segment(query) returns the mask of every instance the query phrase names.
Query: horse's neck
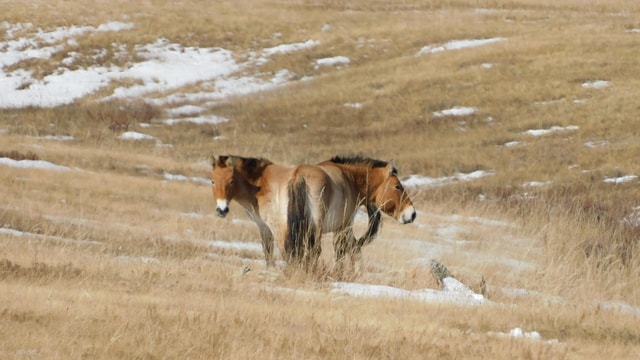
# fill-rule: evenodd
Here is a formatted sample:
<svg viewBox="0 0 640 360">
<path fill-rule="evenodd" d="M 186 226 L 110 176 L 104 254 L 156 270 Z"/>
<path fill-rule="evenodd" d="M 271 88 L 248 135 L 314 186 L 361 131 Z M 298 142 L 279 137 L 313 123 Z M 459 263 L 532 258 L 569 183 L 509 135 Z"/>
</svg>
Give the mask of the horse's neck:
<svg viewBox="0 0 640 360">
<path fill-rule="evenodd" d="M 373 183 L 372 180 L 374 178 L 372 169 L 365 167 L 358 167 L 352 166 L 350 172 L 353 179 L 360 198 L 366 199 L 367 202 L 370 202 L 374 192 L 373 190 L 377 187 L 377 184 Z"/>
<path fill-rule="evenodd" d="M 258 202 L 257 201 L 257 193 L 259 189 L 256 185 L 250 183 L 250 182 L 245 180 L 246 183 L 245 186 L 242 186 L 240 192 L 236 197 L 236 201 L 248 211 L 253 211 L 257 209 Z"/>
</svg>

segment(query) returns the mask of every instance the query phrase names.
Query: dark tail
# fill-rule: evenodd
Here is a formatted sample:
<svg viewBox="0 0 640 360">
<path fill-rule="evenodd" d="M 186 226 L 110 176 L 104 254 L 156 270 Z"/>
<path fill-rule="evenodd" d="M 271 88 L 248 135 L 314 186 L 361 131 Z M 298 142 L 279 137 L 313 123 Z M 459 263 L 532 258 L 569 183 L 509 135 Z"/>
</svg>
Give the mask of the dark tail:
<svg viewBox="0 0 640 360">
<path fill-rule="evenodd" d="M 287 214 L 287 237 L 285 241 L 285 250 L 290 260 L 301 262 L 305 253 L 305 249 L 312 252 L 315 244 L 315 231 L 308 194 L 309 190 L 306 182 L 303 177 L 297 177 L 289 183 L 288 190 L 289 200 Z"/>
<path fill-rule="evenodd" d="M 375 204 L 367 204 L 368 222 L 368 227 L 366 233 L 360 238 L 356 240 L 356 244 L 358 248 L 360 248 L 372 242 L 379 231 L 381 223 L 381 212 Z"/>
</svg>

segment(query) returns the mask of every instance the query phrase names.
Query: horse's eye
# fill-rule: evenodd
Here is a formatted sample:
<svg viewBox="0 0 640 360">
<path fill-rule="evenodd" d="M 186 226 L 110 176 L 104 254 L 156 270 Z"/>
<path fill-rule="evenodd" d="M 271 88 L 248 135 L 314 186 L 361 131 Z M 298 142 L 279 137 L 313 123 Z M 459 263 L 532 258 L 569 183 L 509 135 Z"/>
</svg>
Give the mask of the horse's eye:
<svg viewBox="0 0 640 360">
<path fill-rule="evenodd" d="M 403 190 L 402 185 L 399 184 L 395 186 L 395 189 L 399 191 L 402 191 Z"/>
<path fill-rule="evenodd" d="M 211 180 L 211 184 L 214 185 L 215 185 L 215 181 L 213 180 Z"/>
</svg>

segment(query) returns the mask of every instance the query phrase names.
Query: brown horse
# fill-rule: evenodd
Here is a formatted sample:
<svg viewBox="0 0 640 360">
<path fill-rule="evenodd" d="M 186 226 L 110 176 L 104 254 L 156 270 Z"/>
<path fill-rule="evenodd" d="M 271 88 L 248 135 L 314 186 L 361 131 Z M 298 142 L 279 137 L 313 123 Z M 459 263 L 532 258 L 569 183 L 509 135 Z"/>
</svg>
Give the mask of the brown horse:
<svg viewBox="0 0 640 360">
<path fill-rule="evenodd" d="M 379 229 L 380 210 L 396 218 L 404 224 L 415 220 L 415 209 L 396 176 L 397 172 L 393 166 L 380 161 L 362 158 L 344 158 L 336 157 L 319 165 L 302 165 L 295 167 L 285 167 L 274 164 L 270 160 L 233 156 L 212 157 L 211 177 L 217 215 L 223 217 L 229 212 L 229 201 L 235 200 L 245 208 L 249 216 L 258 226 L 261 234 L 266 261 L 268 266 L 273 264 L 272 253 L 274 234 L 281 252 L 287 260 L 301 261 L 306 264 L 315 264 L 320 254 L 320 237 L 323 233 L 334 232 L 337 260 L 341 261 L 345 255 L 359 253 L 360 248 L 371 241 Z M 369 228 L 362 238 L 356 240 L 351 227 L 356 211 L 362 205 L 366 205 L 369 216 Z"/>
<path fill-rule="evenodd" d="M 318 165 L 325 169 L 332 167 L 338 167 L 354 186 L 358 200 L 358 207 L 362 205 L 366 206 L 369 219 L 369 226 L 364 236 L 354 241 L 355 237 L 350 226 L 334 236 L 334 246 L 337 264 L 341 267 L 345 258 L 349 255 L 352 267 L 355 260 L 360 257 L 362 247 L 372 242 L 379 229 L 381 212 L 397 219 L 400 223 L 405 224 L 413 222 L 416 217 L 416 212 L 412 202 L 397 176 L 398 172 L 392 163 L 364 157 L 344 157 L 336 156 Z"/>
</svg>

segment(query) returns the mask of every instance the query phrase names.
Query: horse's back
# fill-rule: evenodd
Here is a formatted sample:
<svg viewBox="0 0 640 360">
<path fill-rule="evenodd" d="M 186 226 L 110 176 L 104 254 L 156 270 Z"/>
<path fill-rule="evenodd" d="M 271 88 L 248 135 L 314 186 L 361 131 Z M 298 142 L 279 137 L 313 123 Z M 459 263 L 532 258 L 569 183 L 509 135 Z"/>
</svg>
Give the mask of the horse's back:
<svg viewBox="0 0 640 360">
<path fill-rule="evenodd" d="M 322 184 L 324 215 L 323 232 L 332 232 L 342 230 L 352 222 L 354 216 L 358 206 L 357 192 L 341 168 L 331 163 L 321 164 L 315 167 L 324 174 L 324 180 Z"/>
</svg>

